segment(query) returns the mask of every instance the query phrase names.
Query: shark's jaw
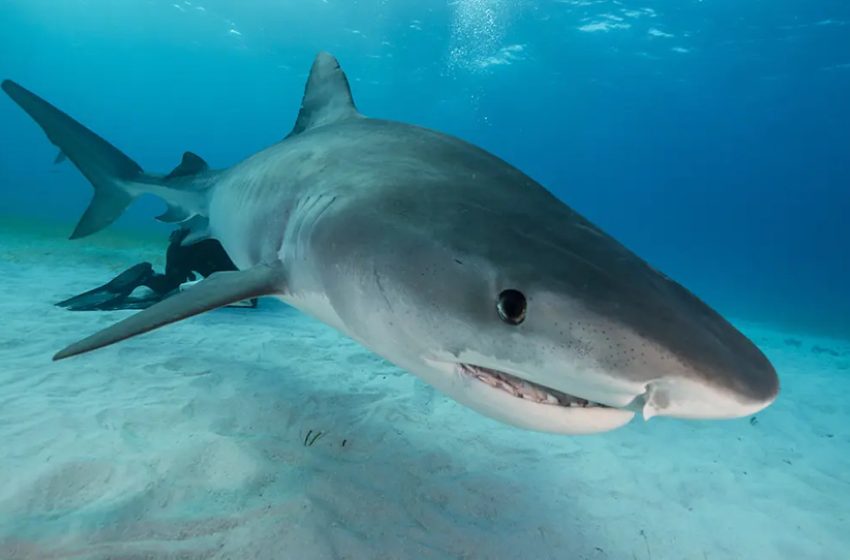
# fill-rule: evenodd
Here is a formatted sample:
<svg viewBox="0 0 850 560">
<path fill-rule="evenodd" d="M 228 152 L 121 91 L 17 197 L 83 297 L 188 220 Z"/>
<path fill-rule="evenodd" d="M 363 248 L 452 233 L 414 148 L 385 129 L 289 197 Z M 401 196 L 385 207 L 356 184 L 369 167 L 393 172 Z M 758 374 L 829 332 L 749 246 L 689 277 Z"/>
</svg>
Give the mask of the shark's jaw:
<svg viewBox="0 0 850 560">
<path fill-rule="evenodd" d="M 459 362 L 458 367 L 460 372 L 496 389 L 503 391 L 515 397 L 535 403 L 570 408 L 579 408 L 600 407 L 613 408 L 593 401 L 565 393 L 553 388 L 534 383 L 508 373 L 481 366 Z"/>
<path fill-rule="evenodd" d="M 592 400 L 565 392 L 530 381 L 521 375 L 462 361 L 425 360 L 430 371 L 425 372 L 418 368 L 410 368 L 450 397 L 484 415 L 499 421 L 525 429 L 543 432 L 572 435 L 589 434 L 609 431 L 623 426 L 632 420 L 636 412 L 626 405 L 621 407 Z"/>
<path fill-rule="evenodd" d="M 657 415 L 693 419 L 725 419 L 738 418 L 756 413 L 770 404 L 773 398 L 764 401 L 750 402 L 717 388 L 685 378 L 661 378 L 646 382 L 617 384 L 608 376 L 595 375 L 596 381 L 583 386 L 573 383 L 569 393 L 530 379 L 509 365 L 511 372 L 466 362 L 452 362 L 442 364 L 444 371 L 452 371 L 459 382 L 447 391 L 459 401 L 488 416 L 527 429 L 572 435 L 605 432 L 624 426 L 639 412 L 646 421 Z"/>
</svg>

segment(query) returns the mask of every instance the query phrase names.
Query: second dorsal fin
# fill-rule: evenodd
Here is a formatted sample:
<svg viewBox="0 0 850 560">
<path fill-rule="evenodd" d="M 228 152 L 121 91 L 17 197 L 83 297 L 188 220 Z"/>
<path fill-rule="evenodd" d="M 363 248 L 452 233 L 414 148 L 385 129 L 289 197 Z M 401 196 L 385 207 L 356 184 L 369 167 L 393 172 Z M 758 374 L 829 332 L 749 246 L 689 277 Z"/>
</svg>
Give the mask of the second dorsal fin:
<svg viewBox="0 0 850 560">
<path fill-rule="evenodd" d="M 200 156 L 188 151 L 184 153 L 180 164 L 165 177 L 165 179 L 170 179 L 198 174 L 209 169 L 208 165 Z"/>
<path fill-rule="evenodd" d="M 325 52 L 319 52 L 313 64 L 307 82 L 299 114 L 290 136 L 298 134 L 310 129 L 345 120 L 360 117 L 353 100 L 348 81 L 336 58 Z"/>
</svg>

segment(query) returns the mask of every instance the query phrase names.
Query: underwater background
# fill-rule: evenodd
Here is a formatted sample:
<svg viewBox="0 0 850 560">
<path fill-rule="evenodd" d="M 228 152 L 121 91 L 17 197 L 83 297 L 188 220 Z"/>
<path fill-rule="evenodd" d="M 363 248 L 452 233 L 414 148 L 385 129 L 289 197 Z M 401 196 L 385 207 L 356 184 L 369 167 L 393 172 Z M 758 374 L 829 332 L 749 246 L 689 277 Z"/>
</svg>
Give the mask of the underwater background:
<svg viewBox="0 0 850 560">
<path fill-rule="evenodd" d="M 101 283 L 136 261 L 161 259 L 169 228 L 152 220 L 163 208 L 153 197 L 138 201 L 106 232 L 77 243 L 65 240 L 90 199 L 91 186 L 70 163 L 53 164 L 57 149 L 14 103 L 0 95 L 0 434 L 0 475 L 0 558 L 214 557 L 219 558 L 841 558 L 850 546 L 850 412 L 850 129 L 850 2 L 843 0 L 665 0 L 661 1 L 385 0 L 1 0 L 0 77 L 13 79 L 69 113 L 151 171 L 170 171 L 188 149 L 222 169 L 283 138 L 295 120 L 311 61 L 323 49 L 340 59 L 361 113 L 434 128 L 469 140 L 522 169 L 587 218 L 732 319 L 769 355 L 784 383 L 780 400 L 756 419 L 714 424 L 655 421 L 589 439 L 525 433 L 476 416 L 359 347 L 280 304 L 263 313 L 229 309 L 177 327 L 156 339 L 178 345 L 147 357 L 143 345 L 108 352 L 81 365 L 48 364 L 53 350 L 113 320 L 55 310 L 50 303 Z M 307 428 L 337 434 L 317 446 L 300 445 Z M 354 442 L 340 459 L 340 439 Z M 126 364 L 149 359 L 137 372 Z"/>
</svg>

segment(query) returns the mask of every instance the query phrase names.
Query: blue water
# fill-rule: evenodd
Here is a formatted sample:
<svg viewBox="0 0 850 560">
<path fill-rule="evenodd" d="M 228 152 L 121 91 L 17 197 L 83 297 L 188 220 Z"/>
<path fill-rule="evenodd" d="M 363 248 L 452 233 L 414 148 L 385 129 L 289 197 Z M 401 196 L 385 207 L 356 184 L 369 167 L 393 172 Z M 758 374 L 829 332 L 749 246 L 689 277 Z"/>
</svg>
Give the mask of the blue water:
<svg viewBox="0 0 850 560">
<path fill-rule="evenodd" d="M 842 0 L 753 2 L 673 0 L 654 2 L 463 0 L 452 2 L 377 1 L 335 2 L 96 0 L 7 0 L 0 5 L 0 76 L 13 78 L 62 107 L 151 170 L 170 170 L 184 150 L 195 150 L 216 166 L 227 166 L 281 138 L 292 127 L 312 55 L 321 48 L 335 53 L 349 74 L 357 104 L 365 114 L 408 121 L 463 136 L 520 167 L 617 238 L 728 314 L 850 334 L 850 260 L 847 256 L 850 202 L 850 4 Z M 74 222 L 89 198 L 88 186 L 72 166 L 51 167 L 52 148 L 15 104 L 0 99 L 0 206 L 8 213 Z M 120 224 L 148 228 L 158 202 L 148 200 L 133 207 Z"/>
<path fill-rule="evenodd" d="M 727 422 L 637 421 L 616 432 L 584 439 L 523 432 L 479 417 L 335 332 L 282 305 L 211 313 L 76 361 L 49 364 L 47 356 L 74 338 L 113 322 L 110 314 L 69 313 L 52 305 L 163 249 L 169 228 L 152 220 L 163 204 L 152 198 L 139 199 L 109 230 L 83 242 L 65 242 L 55 232 L 70 232 L 92 195 L 90 185 L 70 163 L 52 164 L 57 151 L 21 109 L 0 94 L 0 225 L 32 222 L 42 238 L 0 227 L 0 479 L 0 558 L 280 557 L 281 546 L 300 558 L 519 558 L 838 558 L 846 551 L 850 422 L 846 406 L 850 357 L 850 5 L 847 0 L 558 0 L 288 0 L 0 0 L 0 79 L 11 78 L 54 103 L 152 171 L 168 172 L 189 149 L 219 168 L 231 165 L 286 136 L 295 120 L 309 67 L 317 51 L 328 50 L 342 62 L 361 113 L 432 127 L 478 144 L 522 169 L 624 244 L 729 316 L 772 360 L 783 383 L 779 400 L 758 417 Z M 303 446 L 304 433 L 331 432 L 315 449 Z"/>
</svg>

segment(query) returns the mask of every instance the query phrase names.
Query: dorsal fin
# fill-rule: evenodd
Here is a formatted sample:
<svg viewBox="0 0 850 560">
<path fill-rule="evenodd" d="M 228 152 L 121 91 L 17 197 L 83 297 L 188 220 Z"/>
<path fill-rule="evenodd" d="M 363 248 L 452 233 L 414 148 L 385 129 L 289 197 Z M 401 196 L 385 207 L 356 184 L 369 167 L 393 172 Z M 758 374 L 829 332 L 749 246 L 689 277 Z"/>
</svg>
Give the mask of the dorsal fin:
<svg viewBox="0 0 850 560">
<path fill-rule="evenodd" d="M 310 129 L 341 121 L 359 117 L 350 90 L 348 81 L 336 58 L 325 52 L 320 52 L 313 63 L 307 82 L 299 114 L 294 127 L 289 137 Z"/>
<path fill-rule="evenodd" d="M 170 179 L 198 174 L 209 169 L 208 165 L 200 156 L 188 151 L 184 153 L 180 164 L 165 177 L 165 179 Z"/>
</svg>

